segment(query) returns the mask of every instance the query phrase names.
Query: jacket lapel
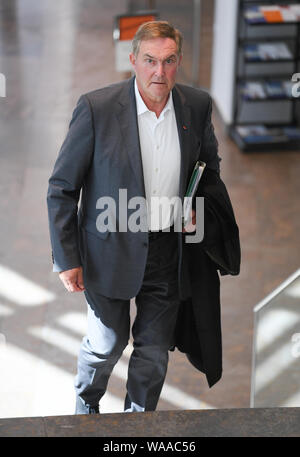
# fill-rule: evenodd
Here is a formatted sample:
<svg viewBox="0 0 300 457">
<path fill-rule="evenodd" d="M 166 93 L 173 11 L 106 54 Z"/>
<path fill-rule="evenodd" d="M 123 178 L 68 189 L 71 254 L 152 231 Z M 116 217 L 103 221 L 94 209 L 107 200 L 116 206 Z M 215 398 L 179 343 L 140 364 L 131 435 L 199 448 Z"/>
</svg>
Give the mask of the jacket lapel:
<svg viewBox="0 0 300 457">
<path fill-rule="evenodd" d="M 140 147 L 139 138 L 135 97 L 134 90 L 134 78 L 132 78 L 125 87 L 120 98 L 119 103 L 117 116 L 121 130 L 123 142 L 127 153 L 129 162 L 132 168 L 137 182 L 138 190 L 137 194 L 145 197 L 145 192 L 143 171 Z"/>
<path fill-rule="evenodd" d="M 190 164 L 191 134 L 192 136 L 191 121 L 191 110 L 189 105 L 187 105 L 185 97 L 176 85 L 173 90 L 173 100 L 177 124 L 178 133 L 179 137 L 181 153 L 180 185 L 179 194 L 180 198 L 183 199 L 185 194 L 189 176 Z"/>
</svg>

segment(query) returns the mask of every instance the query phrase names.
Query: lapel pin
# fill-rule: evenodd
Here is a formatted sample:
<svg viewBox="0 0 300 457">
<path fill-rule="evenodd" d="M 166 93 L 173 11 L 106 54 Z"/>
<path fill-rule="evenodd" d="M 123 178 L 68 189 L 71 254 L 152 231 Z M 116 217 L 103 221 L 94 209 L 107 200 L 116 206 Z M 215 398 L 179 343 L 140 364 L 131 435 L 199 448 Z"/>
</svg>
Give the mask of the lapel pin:
<svg viewBox="0 0 300 457">
<path fill-rule="evenodd" d="M 183 129 L 186 130 L 187 130 L 187 128 L 184 124 L 183 126 Z"/>
</svg>

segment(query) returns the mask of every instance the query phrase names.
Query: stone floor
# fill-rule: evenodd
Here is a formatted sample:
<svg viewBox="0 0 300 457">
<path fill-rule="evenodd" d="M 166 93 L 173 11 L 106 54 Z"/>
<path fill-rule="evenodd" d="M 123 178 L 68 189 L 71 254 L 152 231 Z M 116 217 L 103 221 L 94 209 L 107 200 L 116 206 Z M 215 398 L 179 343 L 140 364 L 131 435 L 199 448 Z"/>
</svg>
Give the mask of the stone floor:
<svg viewBox="0 0 300 457">
<path fill-rule="evenodd" d="M 80 446 L 86 446 L 87 440 L 82 441 L 77 438 L 99 438 L 92 443 L 105 451 L 117 452 L 121 440 L 108 440 L 109 437 L 130 437 L 129 443 L 135 443 L 134 448 L 138 451 L 145 448 L 153 451 L 153 446 L 148 448 L 146 442 L 138 438 L 149 437 L 161 438 L 155 443 L 165 443 L 166 447 L 172 439 L 173 446 L 178 439 L 177 451 L 186 449 L 187 444 L 184 447 L 181 437 L 185 437 L 184 442 L 189 443 L 191 451 L 195 450 L 200 452 L 203 448 L 203 442 L 194 438 L 214 437 L 223 438 L 235 437 L 252 438 L 269 437 L 284 438 L 288 437 L 293 438 L 300 436 L 299 426 L 300 414 L 300 408 L 232 408 L 226 409 L 208 410 L 160 411 L 124 414 L 120 413 L 109 413 L 97 415 L 75 415 L 0 419 L 0 431 L 1 437 L 35 437 L 76 438 L 73 442 L 69 440 L 68 444 L 75 447 L 77 452 Z M 30 445 L 31 452 L 38 445 L 44 446 L 44 440 L 31 440 Z M 13 442 L 14 448 L 16 443 L 21 445 L 24 452 L 24 445 L 28 444 L 28 440 L 22 440 L 21 443 Z M 274 445 L 278 448 L 278 441 L 268 441 L 268 447 Z M 47 448 L 53 444 L 53 440 L 47 440 Z M 222 447 L 227 444 L 231 447 L 231 442 L 222 442 Z M 210 441 L 210 446 L 216 443 Z"/>
<path fill-rule="evenodd" d="M 0 240 L 0 417 L 43 416 L 74 414 L 73 380 L 75 373 L 78 347 L 85 330 L 85 304 L 82 295 L 67 293 L 52 270 L 46 207 L 47 182 L 59 148 L 65 135 L 73 108 L 80 94 L 127 77 L 114 71 L 114 47 L 112 37 L 113 16 L 126 11 L 126 0 L 65 0 L 60 2 L 25 0 L 0 0 L 0 72 L 6 76 L 6 98 L 0 98 Z M 222 380 L 209 390 L 205 377 L 189 364 L 185 356 L 177 351 L 171 354 L 167 378 L 158 406 L 159 410 L 227 408 L 245 408 L 249 407 L 254 306 L 299 267 L 300 240 L 299 196 L 300 190 L 300 167 L 299 152 L 276 152 L 243 154 L 227 136 L 215 110 L 214 121 L 222 162 L 222 177 L 228 188 L 240 228 L 242 248 L 242 268 L 239 277 L 222 277 L 222 319 L 224 372 Z M 103 412 L 122 412 L 128 359 L 131 349 L 129 345 L 112 375 L 108 391 L 100 405 Z M 163 18 L 172 20 L 178 26 L 188 27 L 191 10 L 180 2 L 163 1 Z M 189 63 L 180 74 L 180 80 L 188 83 Z M 190 38 L 187 32 L 187 49 Z M 135 311 L 132 302 L 132 317 Z"/>
</svg>

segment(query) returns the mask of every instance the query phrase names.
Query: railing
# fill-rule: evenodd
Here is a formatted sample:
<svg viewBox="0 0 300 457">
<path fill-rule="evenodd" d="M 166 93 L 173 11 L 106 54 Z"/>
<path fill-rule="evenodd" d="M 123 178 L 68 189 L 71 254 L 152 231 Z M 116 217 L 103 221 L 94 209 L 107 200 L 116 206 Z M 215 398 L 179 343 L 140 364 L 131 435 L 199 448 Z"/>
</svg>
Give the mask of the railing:
<svg viewBox="0 0 300 457">
<path fill-rule="evenodd" d="M 263 300 L 254 307 L 254 330 L 252 360 L 252 373 L 250 407 L 300 407 L 300 268 Z"/>
</svg>

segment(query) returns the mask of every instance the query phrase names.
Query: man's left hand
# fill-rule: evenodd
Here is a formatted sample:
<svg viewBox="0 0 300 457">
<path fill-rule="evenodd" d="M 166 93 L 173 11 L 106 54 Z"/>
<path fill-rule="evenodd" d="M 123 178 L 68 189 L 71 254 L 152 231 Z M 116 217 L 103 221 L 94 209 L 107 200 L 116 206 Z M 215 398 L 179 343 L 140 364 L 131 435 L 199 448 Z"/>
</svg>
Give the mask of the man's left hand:
<svg viewBox="0 0 300 457">
<path fill-rule="evenodd" d="M 184 233 L 191 233 L 195 231 L 196 227 L 196 212 L 193 208 L 192 210 L 192 216 L 190 222 L 185 226 L 184 227 L 182 231 Z"/>
</svg>

